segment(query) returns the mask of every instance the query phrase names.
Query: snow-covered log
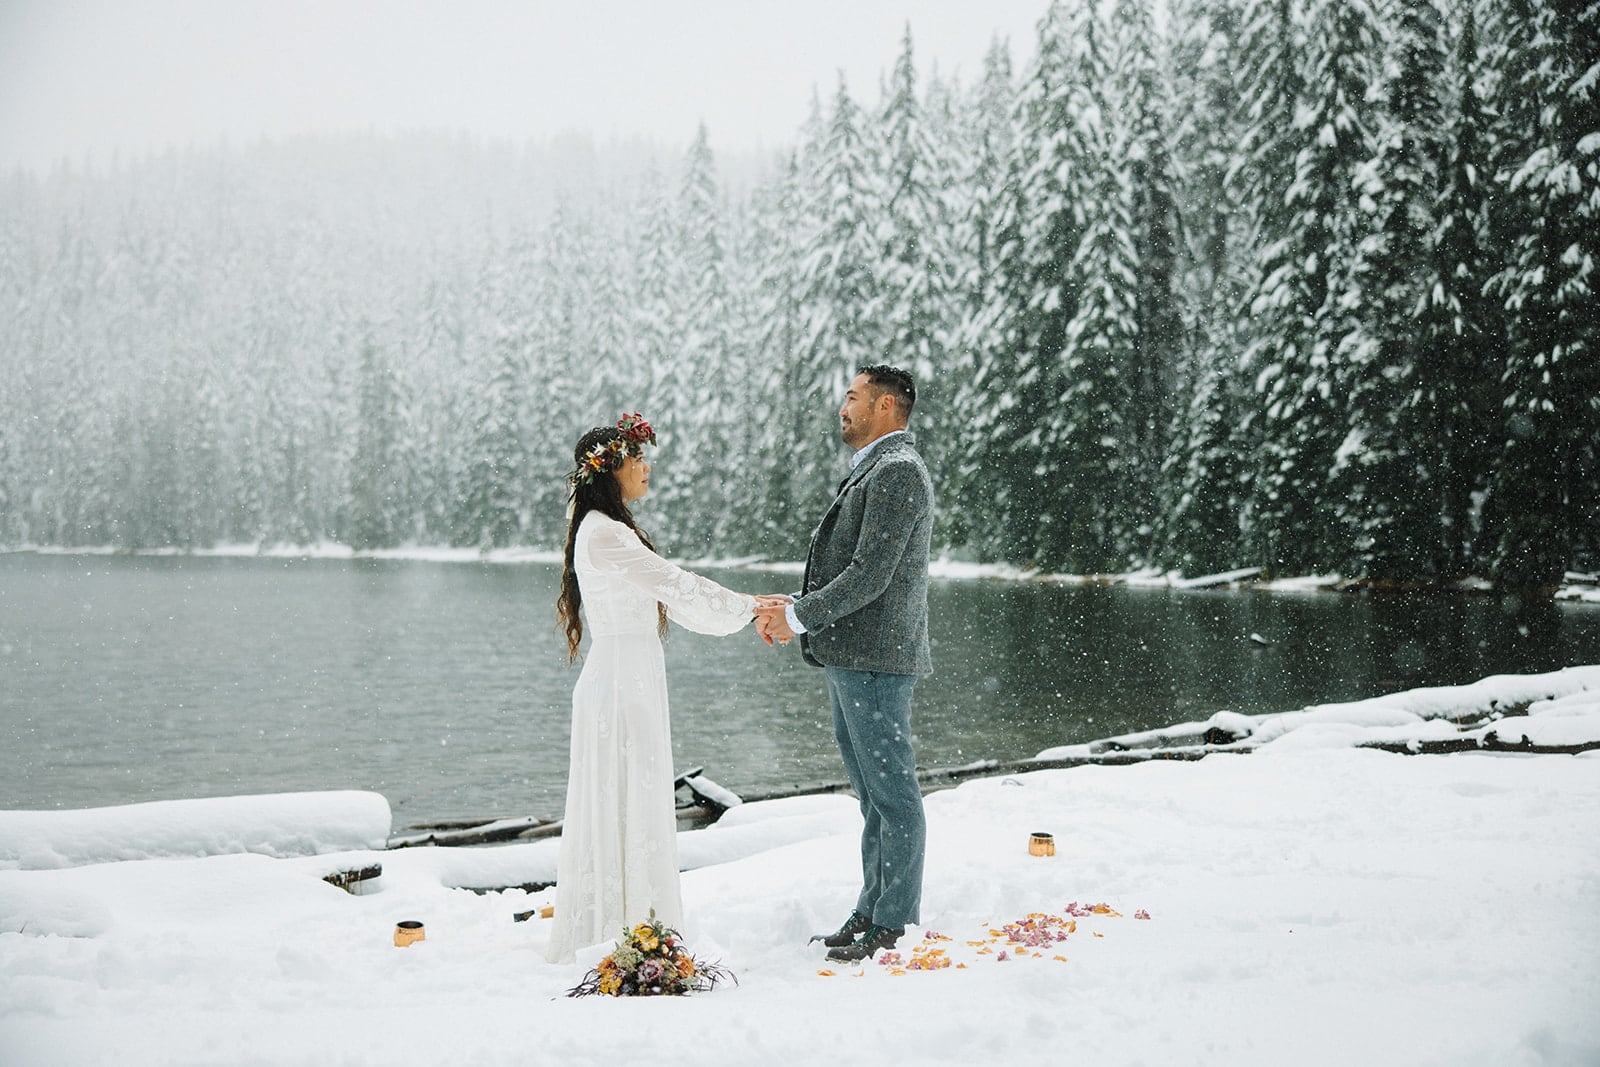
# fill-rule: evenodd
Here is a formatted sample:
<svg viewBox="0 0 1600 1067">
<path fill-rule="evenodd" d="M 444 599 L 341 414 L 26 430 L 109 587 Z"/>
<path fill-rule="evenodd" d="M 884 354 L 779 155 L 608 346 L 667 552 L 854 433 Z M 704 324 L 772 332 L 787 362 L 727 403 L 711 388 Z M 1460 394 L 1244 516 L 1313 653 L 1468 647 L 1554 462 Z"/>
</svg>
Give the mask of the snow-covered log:
<svg viewBox="0 0 1600 1067">
<path fill-rule="evenodd" d="M 55 811 L 23 810 L 0 811 L 0 869 L 50 869 L 128 860 L 252 853 L 281 858 L 385 847 L 392 820 L 388 801 L 380 794 L 361 791 L 329 791 L 150 802 L 112 807 Z"/>
<path fill-rule="evenodd" d="M 701 803 L 716 810 L 720 813 L 741 805 L 743 801 L 739 795 L 702 775 L 697 774 L 684 777 L 683 783 Z"/>
<path fill-rule="evenodd" d="M 1217 574 L 1198 576 L 1191 578 L 1176 578 L 1171 581 L 1172 588 L 1185 589 L 1202 589 L 1230 585 L 1258 578 L 1263 570 L 1259 567 L 1252 567 Z"/>
<path fill-rule="evenodd" d="M 464 846 L 533 839 L 558 835 L 561 830 L 561 820 L 545 820 L 535 817 L 513 817 L 395 836 L 388 842 L 390 849 L 431 845 L 444 846 Z"/>
</svg>

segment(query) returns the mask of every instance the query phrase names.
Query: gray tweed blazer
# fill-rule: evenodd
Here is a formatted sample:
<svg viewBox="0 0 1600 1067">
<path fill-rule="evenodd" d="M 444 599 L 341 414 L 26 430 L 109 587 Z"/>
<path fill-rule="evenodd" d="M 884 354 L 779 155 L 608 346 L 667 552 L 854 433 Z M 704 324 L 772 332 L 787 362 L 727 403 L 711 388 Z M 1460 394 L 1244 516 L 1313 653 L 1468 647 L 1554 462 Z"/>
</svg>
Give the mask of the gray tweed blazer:
<svg viewBox="0 0 1600 1067">
<path fill-rule="evenodd" d="M 800 635 L 803 659 L 814 665 L 922 676 L 932 672 L 928 634 L 927 573 L 934 500 L 930 475 L 908 432 L 881 441 L 851 473 L 812 536 L 801 593 L 793 608 L 806 633 Z"/>
</svg>

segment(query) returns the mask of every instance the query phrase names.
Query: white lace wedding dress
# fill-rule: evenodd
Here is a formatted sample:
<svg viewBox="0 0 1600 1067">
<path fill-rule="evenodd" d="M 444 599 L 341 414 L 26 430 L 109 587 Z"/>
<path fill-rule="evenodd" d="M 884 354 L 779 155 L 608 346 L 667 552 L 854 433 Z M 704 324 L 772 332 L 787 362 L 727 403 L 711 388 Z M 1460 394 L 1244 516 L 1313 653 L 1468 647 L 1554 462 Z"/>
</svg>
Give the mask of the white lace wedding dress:
<svg viewBox="0 0 1600 1067">
<path fill-rule="evenodd" d="M 581 523 L 574 543 L 574 562 L 590 644 L 574 694 L 568 791 L 558 864 L 553 928 L 546 955 L 553 964 L 571 962 L 577 949 L 616 939 L 624 928 L 647 920 L 652 909 L 660 920 L 681 930 L 682 916 L 677 855 L 673 764 L 665 668 L 658 633 L 657 603 L 666 604 L 670 620 L 702 634 L 732 634 L 752 619 L 754 599 L 687 571 L 651 552 L 627 526 L 593 511 Z"/>
</svg>

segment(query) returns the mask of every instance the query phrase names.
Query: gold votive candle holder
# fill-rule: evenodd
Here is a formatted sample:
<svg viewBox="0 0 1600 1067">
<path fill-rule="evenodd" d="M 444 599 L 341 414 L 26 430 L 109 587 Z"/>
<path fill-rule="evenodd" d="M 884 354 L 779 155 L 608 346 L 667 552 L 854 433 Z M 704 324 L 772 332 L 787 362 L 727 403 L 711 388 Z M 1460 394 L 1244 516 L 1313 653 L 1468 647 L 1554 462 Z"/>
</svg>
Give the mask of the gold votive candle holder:
<svg viewBox="0 0 1600 1067">
<path fill-rule="evenodd" d="M 1055 848 L 1053 837 L 1050 833 L 1042 832 L 1035 832 L 1030 835 L 1028 850 L 1031 856 L 1055 856 Z"/>
<path fill-rule="evenodd" d="M 399 947 L 406 947 L 416 942 L 425 940 L 425 933 L 424 924 L 419 921 L 410 920 L 397 923 L 394 935 L 394 946 Z"/>
</svg>

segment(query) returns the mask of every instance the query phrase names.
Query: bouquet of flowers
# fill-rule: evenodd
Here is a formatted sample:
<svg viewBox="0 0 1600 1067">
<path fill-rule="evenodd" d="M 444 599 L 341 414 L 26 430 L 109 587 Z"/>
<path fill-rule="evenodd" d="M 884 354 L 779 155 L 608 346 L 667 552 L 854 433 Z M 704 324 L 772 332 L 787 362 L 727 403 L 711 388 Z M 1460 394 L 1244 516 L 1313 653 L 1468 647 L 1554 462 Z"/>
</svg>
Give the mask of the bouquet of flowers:
<svg viewBox="0 0 1600 1067">
<path fill-rule="evenodd" d="M 715 964 L 708 964 L 694 959 L 683 946 L 681 935 L 658 920 L 652 911 L 649 920 L 625 931 L 616 949 L 585 975 L 582 981 L 567 993 L 573 997 L 600 994 L 618 996 L 680 995 L 711 990 L 720 982 L 727 979 L 738 980 L 731 972 Z"/>
</svg>

